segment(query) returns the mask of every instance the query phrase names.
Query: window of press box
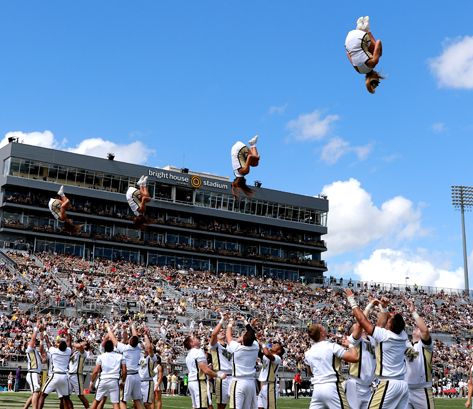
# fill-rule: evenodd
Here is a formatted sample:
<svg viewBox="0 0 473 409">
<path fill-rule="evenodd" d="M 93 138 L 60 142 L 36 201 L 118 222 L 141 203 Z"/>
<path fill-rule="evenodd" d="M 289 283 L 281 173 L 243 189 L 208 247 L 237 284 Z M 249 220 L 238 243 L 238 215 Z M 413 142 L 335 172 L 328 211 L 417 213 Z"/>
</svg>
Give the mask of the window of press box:
<svg viewBox="0 0 473 409">
<path fill-rule="evenodd" d="M 52 240 L 42 240 L 36 239 L 35 244 L 35 250 L 39 252 L 45 251 L 52 252 L 62 253 L 74 255 L 78 257 L 84 257 L 84 245 L 71 244 L 66 242 L 60 242 Z"/>
<path fill-rule="evenodd" d="M 213 208 L 219 210 L 232 211 L 247 214 L 292 221 L 302 223 L 326 226 L 327 218 L 326 212 L 300 207 L 259 200 L 247 197 L 242 197 L 236 201 L 233 195 L 196 189 L 194 202 L 194 190 L 186 187 L 168 185 L 155 182 L 149 182 L 147 187 L 151 197 L 166 201 L 175 201 L 179 203 L 193 203 L 197 206 Z M 76 168 L 17 158 L 9 158 L 4 161 L 4 175 L 8 175 L 41 180 L 62 184 L 107 191 L 116 193 L 125 194 L 129 186 L 136 187 L 137 178 L 109 174 Z"/>
</svg>

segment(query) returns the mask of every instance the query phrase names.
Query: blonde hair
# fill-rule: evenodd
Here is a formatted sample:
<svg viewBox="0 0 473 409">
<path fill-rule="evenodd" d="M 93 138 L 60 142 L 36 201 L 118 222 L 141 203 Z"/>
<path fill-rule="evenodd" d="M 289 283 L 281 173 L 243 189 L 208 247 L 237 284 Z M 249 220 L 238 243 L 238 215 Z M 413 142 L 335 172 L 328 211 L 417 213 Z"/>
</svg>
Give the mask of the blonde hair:
<svg viewBox="0 0 473 409">
<path fill-rule="evenodd" d="M 381 71 L 379 72 L 373 70 L 365 75 L 365 80 L 367 91 L 373 94 L 375 93 L 375 89 L 378 85 L 380 81 L 381 80 L 386 78 L 388 76 L 381 76 Z"/>
</svg>

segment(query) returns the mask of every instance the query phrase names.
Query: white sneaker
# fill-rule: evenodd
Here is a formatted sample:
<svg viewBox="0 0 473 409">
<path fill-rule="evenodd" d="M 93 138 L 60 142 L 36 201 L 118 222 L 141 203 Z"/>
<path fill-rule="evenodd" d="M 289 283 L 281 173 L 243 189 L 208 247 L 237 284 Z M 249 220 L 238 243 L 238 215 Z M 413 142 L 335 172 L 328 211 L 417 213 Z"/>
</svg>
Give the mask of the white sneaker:
<svg viewBox="0 0 473 409">
<path fill-rule="evenodd" d="M 148 176 L 143 176 L 143 179 L 141 181 L 141 185 L 139 186 L 146 186 L 147 182 Z"/>
<path fill-rule="evenodd" d="M 364 22 L 363 19 L 363 17 L 361 17 L 357 20 L 357 24 L 356 28 L 357 30 L 361 30 Z"/>
<path fill-rule="evenodd" d="M 57 193 L 58 195 L 62 197 L 64 194 L 64 188 L 62 185 L 61 187 Z"/>
<path fill-rule="evenodd" d="M 144 175 L 142 175 L 136 184 L 137 186 L 141 186 L 141 185 L 143 181 Z"/>
<path fill-rule="evenodd" d="M 250 147 L 251 146 L 254 146 L 256 143 L 258 139 L 258 135 L 256 135 L 256 136 L 252 138 L 249 142 Z"/>
<path fill-rule="evenodd" d="M 366 32 L 366 33 L 370 32 L 370 29 L 369 16 L 367 16 L 363 18 L 363 24 L 361 30 Z"/>
</svg>

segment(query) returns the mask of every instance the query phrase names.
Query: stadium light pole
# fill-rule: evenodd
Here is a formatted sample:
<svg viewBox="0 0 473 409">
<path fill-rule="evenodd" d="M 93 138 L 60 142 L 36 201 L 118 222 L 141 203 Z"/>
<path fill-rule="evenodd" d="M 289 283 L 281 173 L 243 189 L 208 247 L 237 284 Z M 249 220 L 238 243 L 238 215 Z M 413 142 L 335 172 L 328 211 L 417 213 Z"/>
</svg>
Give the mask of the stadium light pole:
<svg viewBox="0 0 473 409">
<path fill-rule="evenodd" d="M 465 229 L 464 212 L 465 210 L 470 211 L 473 204 L 473 187 L 467 186 L 456 186 L 452 185 L 452 203 L 456 210 L 461 210 L 462 228 L 463 250 L 464 266 L 464 270 L 465 290 L 469 296 L 469 286 L 468 269 L 467 260 L 466 237 Z"/>
</svg>

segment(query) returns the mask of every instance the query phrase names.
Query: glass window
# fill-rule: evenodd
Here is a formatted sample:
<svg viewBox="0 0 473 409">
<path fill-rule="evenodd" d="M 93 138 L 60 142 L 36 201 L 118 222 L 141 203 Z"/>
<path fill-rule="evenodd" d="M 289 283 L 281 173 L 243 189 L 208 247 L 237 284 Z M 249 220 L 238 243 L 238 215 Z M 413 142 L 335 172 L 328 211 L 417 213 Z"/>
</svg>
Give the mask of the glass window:
<svg viewBox="0 0 473 409">
<path fill-rule="evenodd" d="M 68 168 L 67 171 L 67 184 L 74 186 L 75 186 L 76 182 L 76 179 L 77 169 L 73 168 Z"/>
<path fill-rule="evenodd" d="M 42 181 L 47 181 L 49 170 L 49 165 L 46 163 L 40 163 L 39 168 L 39 179 L 44 180 Z"/>
<path fill-rule="evenodd" d="M 111 175 L 104 175 L 103 180 L 102 186 L 102 190 L 110 191 L 111 189 Z"/>
<path fill-rule="evenodd" d="M 31 179 L 38 179 L 39 169 L 40 167 L 38 162 L 32 161 L 27 161 L 29 165 L 29 176 L 27 176 Z"/>
<path fill-rule="evenodd" d="M 13 176 L 19 176 L 20 172 L 20 163 L 21 163 L 20 159 L 14 158 L 12 158 L 11 165 L 11 173 L 9 173 Z"/>
<path fill-rule="evenodd" d="M 193 200 L 193 190 L 188 188 L 176 187 L 176 202 L 185 203 L 191 204 Z"/>
<path fill-rule="evenodd" d="M 79 169 L 77 170 L 76 179 L 76 186 L 82 187 L 86 187 L 85 183 L 86 179 L 86 174 L 84 170 Z"/>
<path fill-rule="evenodd" d="M 93 188 L 95 189 L 102 190 L 102 183 L 104 176 L 103 174 L 99 172 L 95 172 L 94 175 L 94 181 Z"/>
<path fill-rule="evenodd" d="M 21 160 L 19 174 L 20 177 L 24 177 L 28 178 L 29 168 L 29 164 L 26 163 L 25 160 Z"/>
<path fill-rule="evenodd" d="M 160 200 L 169 201 L 173 200 L 172 199 L 172 187 L 168 185 L 164 185 L 159 183 L 156 183 L 156 188 L 155 197 Z"/>
<path fill-rule="evenodd" d="M 58 166 L 57 181 L 57 183 L 62 184 L 66 184 L 67 171 L 67 167 L 63 166 Z"/>
<path fill-rule="evenodd" d="M 9 158 L 4 161 L 4 170 L 3 175 L 6 176 L 10 174 L 11 158 Z"/>
</svg>

